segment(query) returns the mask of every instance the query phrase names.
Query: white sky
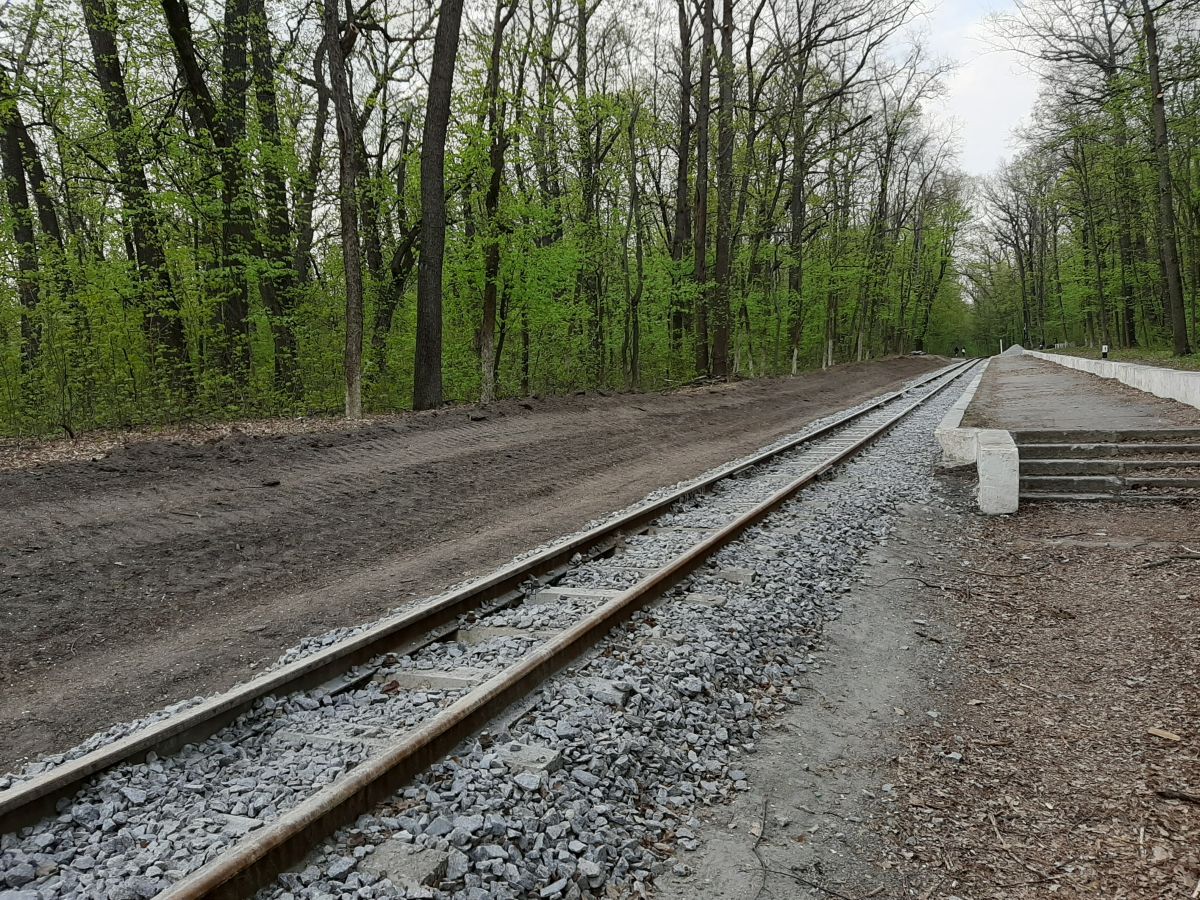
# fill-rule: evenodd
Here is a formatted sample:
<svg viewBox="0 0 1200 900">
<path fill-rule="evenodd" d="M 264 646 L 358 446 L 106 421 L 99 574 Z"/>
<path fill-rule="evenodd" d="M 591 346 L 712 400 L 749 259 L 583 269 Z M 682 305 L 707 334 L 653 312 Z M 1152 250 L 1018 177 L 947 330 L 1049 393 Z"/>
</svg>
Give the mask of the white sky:
<svg viewBox="0 0 1200 900">
<path fill-rule="evenodd" d="M 1028 118 L 1037 95 L 1037 77 L 1025 68 L 1024 60 L 1015 53 L 998 51 L 989 44 L 987 17 L 992 12 L 1006 13 L 1011 9 L 1010 0 L 927 0 L 928 45 L 936 57 L 954 61 L 958 67 L 947 79 L 949 92 L 926 110 L 931 116 L 958 132 L 959 164 L 969 175 L 985 175 L 993 172 L 1003 159 L 1012 158 L 1014 147 L 1012 130 Z"/>
</svg>

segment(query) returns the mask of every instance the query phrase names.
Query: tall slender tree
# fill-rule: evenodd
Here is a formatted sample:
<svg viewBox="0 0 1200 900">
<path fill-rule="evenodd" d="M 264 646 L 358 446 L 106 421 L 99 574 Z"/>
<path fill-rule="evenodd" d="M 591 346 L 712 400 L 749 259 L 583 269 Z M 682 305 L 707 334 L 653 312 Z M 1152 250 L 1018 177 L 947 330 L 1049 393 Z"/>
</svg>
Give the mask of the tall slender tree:
<svg viewBox="0 0 1200 900">
<path fill-rule="evenodd" d="M 421 152 L 421 197 L 422 201 L 421 252 L 418 268 L 416 344 L 415 348 L 413 405 L 415 409 L 430 409 L 441 405 L 443 398 L 442 367 L 442 281 L 446 228 L 445 203 L 445 143 L 450 111 L 450 104 L 461 25 L 462 0 L 442 0 L 435 37 Z"/>
</svg>

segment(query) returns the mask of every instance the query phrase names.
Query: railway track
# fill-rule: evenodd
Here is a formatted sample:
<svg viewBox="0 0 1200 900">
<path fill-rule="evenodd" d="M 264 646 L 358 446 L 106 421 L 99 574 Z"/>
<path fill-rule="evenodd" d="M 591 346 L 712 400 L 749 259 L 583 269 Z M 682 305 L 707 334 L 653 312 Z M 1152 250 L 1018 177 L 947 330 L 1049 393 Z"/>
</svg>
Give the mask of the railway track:
<svg viewBox="0 0 1200 900">
<path fill-rule="evenodd" d="M 377 804 L 608 633 L 612 627 L 661 595 L 810 482 L 869 445 L 922 404 L 951 385 L 974 365 L 966 362 L 946 369 L 687 485 L 599 526 L 241 686 L 0 792 L 0 832 L 10 833 L 58 811 L 58 820 L 92 816 L 97 805 L 88 798 L 119 793 L 133 808 L 120 810 L 122 822 L 99 803 L 100 830 L 116 834 L 175 814 L 183 831 L 197 822 L 187 859 L 161 860 L 153 868 L 172 884 L 158 895 L 164 898 L 243 897 L 304 856 L 315 842 Z M 148 793 L 160 794 L 173 780 L 180 803 L 138 812 Z M 304 764 L 300 748 L 324 747 L 322 765 Z M 263 769 L 278 775 L 268 790 L 261 790 Z"/>
</svg>

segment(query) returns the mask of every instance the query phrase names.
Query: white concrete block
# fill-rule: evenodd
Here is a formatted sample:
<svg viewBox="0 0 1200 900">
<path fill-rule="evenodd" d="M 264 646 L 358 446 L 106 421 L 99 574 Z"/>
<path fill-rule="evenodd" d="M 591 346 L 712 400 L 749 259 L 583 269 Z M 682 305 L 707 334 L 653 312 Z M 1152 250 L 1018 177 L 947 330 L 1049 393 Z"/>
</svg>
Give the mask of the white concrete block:
<svg viewBox="0 0 1200 900">
<path fill-rule="evenodd" d="M 1019 500 L 1019 455 L 1017 447 L 1010 433 L 1002 430 L 980 429 L 976 437 L 978 485 L 977 497 L 980 511 L 988 515 L 1010 514 L 1017 512 Z"/>
<path fill-rule="evenodd" d="M 963 466 L 972 464 L 976 461 L 977 449 L 977 434 L 980 429 L 967 427 L 955 427 L 943 429 L 939 426 L 935 431 L 935 436 L 942 450 L 942 463 L 947 466 Z"/>
</svg>

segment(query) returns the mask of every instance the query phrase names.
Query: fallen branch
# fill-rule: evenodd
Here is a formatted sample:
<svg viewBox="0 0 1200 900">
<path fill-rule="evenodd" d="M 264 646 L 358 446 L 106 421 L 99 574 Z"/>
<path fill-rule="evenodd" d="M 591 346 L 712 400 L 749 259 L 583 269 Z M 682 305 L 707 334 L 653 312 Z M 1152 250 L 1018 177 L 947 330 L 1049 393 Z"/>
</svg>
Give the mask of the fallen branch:
<svg viewBox="0 0 1200 900">
<path fill-rule="evenodd" d="M 880 589 L 896 581 L 904 580 L 915 581 L 931 589 L 938 589 L 951 592 L 962 592 L 967 589 L 961 588 L 953 587 L 938 583 L 933 583 L 917 576 L 895 576 L 886 580 L 879 584 L 865 584 L 866 587 L 874 589 Z"/>
<path fill-rule="evenodd" d="M 798 883 L 815 890 L 821 891 L 841 900 L 854 900 L 856 899 L 830 888 L 809 880 L 792 872 L 772 869 L 768 868 L 763 868 L 766 872 L 793 879 Z"/>
<path fill-rule="evenodd" d="M 1200 805 L 1200 796 L 1186 792 L 1169 789 L 1156 790 L 1156 795 L 1164 799 L 1182 801 Z"/>
<path fill-rule="evenodd" d="M 1050 563 L 1049 562 L 1037 568 L 1026 571 L 1013 573 L 996 573 L 978 569 L 968 568 L 964 569 L 965 573 L 980 575 L 987 577 L 998 578 L 1025 578 L 1043 571 L 1050 567 Z"/>
<path fill-rule="evenodd" d="M 1178 561 L 1200 561 L 1200 553 L 1186 554 L 1174 555 L 1154 562 L 1143 564 L 1139 569 L 1150 569 L 1160 567 Z"/>
</svg>

